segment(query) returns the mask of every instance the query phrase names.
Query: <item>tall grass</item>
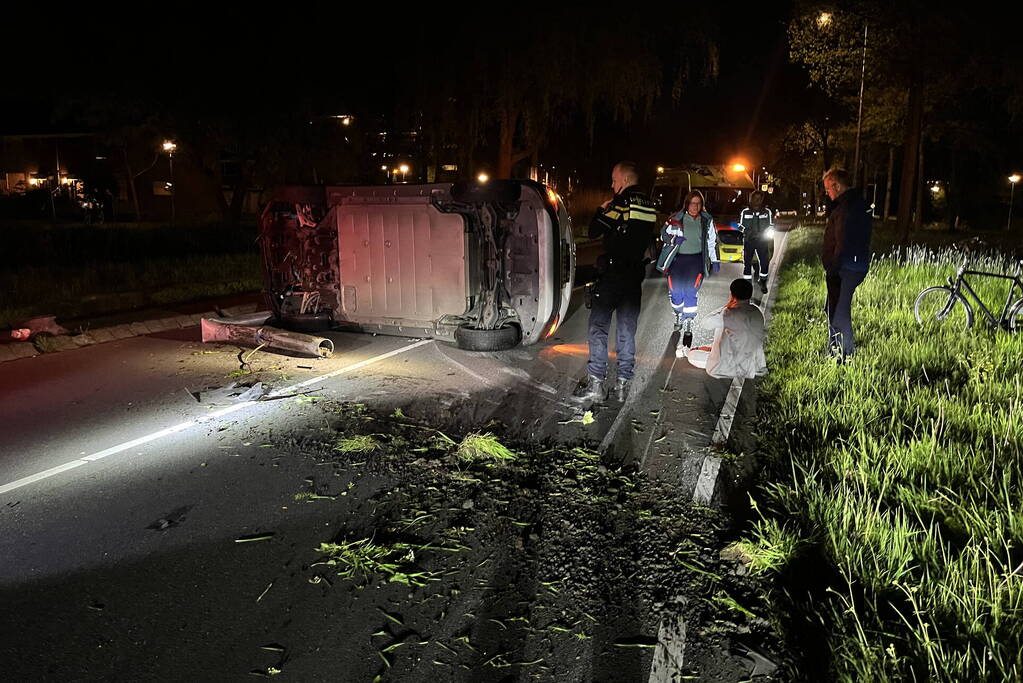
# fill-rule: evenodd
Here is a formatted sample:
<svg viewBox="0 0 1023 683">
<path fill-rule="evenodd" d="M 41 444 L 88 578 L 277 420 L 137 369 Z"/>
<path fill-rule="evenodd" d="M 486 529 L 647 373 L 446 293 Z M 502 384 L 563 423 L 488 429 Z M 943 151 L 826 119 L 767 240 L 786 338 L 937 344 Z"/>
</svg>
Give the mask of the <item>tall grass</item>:
<svg viewBox="0 0 1023 683">
<path fill-rule="evenodd" d="M 777 603 L 793 628 L 793 644 L 798 648 L 799 628 L 823 628 L 830 655 L 817 673 L 843 681 L 930 680 L 946 681 L 1023 680 L 1023 461 L 1023 384 L 1020 377 L 1023 336 L 987 330 L 979 322 L 971 331 L 935 323 L 917 325 L 911 310 L 917 292 L 952 275 L 962 258 L 950 251 L 902 250 L 877 258 L 853 305 L 858 354 L 848 366 L 826 361 L 825 289 L 817 257 L 821 230 L 805 228 L 793 236 L 771 325 L 768 360 L 771 371 L 760 386 L 759 424 L 772 481 L 753 496 L 761 519 L 741 545 L 763 570 L 777 573 Z M 972 284 L 992 309 L 1000 310 L 1005 298 L 1005 281 L 977 280 Z M 971 267 L 1003 273 L 1013 267 L 997 253 L 976 256 Z M 806 566 L 817 567 L 807 582 Z"/>
</svg>

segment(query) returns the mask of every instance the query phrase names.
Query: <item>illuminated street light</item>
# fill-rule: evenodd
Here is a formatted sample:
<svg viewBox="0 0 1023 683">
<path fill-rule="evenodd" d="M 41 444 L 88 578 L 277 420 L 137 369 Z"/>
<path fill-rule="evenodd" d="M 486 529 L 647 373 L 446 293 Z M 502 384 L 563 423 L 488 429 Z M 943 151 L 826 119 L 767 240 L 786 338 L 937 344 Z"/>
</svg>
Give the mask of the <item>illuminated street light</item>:
<svg viewBox="0 0 1023 683">
<path fill-rule="evenodd" d="M 176 191 L 174 178 L 173 157 L 176 150 L 176 143 L 170 140 L 165 140 L 162 144 L 163 151 L 167 152 L 169 159 L 169 165 L 171 178 L 170 185 L 170 189 L 172 209 L 172 217 L 171 224 L 174 225 L 176 221 Z"/>
<path fill-rule="evenodd" d="M 662 166 L 658 166 L 657 169 L 657 173 L 659 174 L 663 174 L 665 170 L 666 169 Z"/>
<path fill-rule="evenodd" d="M 823 27 L 829 25 L 833 18 L 831 13 L 825 12 L 821 12 L 817 18 L 817 23 L 819 27 Z"/>
<path fill-rule="evenodd" d="M 406 164 L 401 164 L 398 168 L 402 175 L 402 182 L 406 182 L 407 174 L 411 168 Z"/>
<path fill-rule="evenodd" d="M 351 117 L 346 116 L 346 117 L 341 118 L 341 124 L 344 126 L 349 126 L 351 123 Z"/>
<path fill-rule="evenodd" d="M 1016 184 L 1021 180 L 1021 176 L 1017 174 L 1014 174 L 1008 177 L 1011 189 L 1010 192 L 1010 200 L 1007 224 L 1007 231 L 1011 229 L 1011 219 L 1013 204 L 1014 189 Z"/>
<path fill-rule="evenodd" d="M 389 167 L 386 165 L 382 165 L 381 168 L 381 170 L 387 172 Z"/>
<path fill-rule="evenodd" d="M 478 182 L 482 184 L 488 182 L 489 180 L 489 175 L 486 173 L 480 173 L 477 177 Z"/>
</svg>

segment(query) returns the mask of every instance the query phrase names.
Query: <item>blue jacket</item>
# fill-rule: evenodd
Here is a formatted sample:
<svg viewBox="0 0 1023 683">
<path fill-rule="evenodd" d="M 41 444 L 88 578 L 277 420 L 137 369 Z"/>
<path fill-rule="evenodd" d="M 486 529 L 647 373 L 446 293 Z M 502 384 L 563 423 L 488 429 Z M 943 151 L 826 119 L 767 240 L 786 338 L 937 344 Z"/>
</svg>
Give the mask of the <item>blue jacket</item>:
<svg viewBox="0 0 1023 683">
<path fill-rule="evenodd" d="M 657 270 L 663 273 L 667 271 L 678 252 L 683 239 L 683 222 L 685 210 L 683 209 L 671 216 L 661 229 L 661 240 L 663 244 L 657 263 Z M 711 264 L 719 261 L 717 253 L 716 238 L 716 229 L 711 215 L 705 211 L 701 215 L 701 223 L 704 233 L 704 237 L 702 251 L 705 277 L 710 274 Z"/>
<path fill-rule="evenodd" d="M 868 272 L 871 256 L 870 244 L 872 228 L 872 221 L 866 204 L 858 189 L 850 188 L 835 199 L 827 219 L 822 248 L 821 259 L 826 272 L 835 273 L 841 270 L 860 272 Z"/>
</svg>

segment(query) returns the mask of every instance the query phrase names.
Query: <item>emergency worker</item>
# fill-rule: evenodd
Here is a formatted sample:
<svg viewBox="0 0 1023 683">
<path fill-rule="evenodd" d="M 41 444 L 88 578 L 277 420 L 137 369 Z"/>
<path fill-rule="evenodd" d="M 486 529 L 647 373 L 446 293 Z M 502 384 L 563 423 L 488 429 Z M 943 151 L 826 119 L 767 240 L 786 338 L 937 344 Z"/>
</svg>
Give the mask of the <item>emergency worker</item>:
<svg viewBox="0 0 1023 683">
<path fill-rule="evenodd" d="M 635 338 L 642 298 L 642 287 L 647 262 L 646 257 L 653 240 L 656 223 L 656 213 L 651 198 L 638 186 L 638 172 L 634 163 L 622 161 L 613 168 L 611 181 L 614 196 L 597 210 L 589 226 L 588 234 L 591 239 L 602 238 L 604 252 L 597 261 L 598 278 L 592 289 L 588 334 L 589 361 L 587 367 L 587 376 L 575 391 L 575 396 L 581 400 L 599 403 L 607 399 L 608 338 L 612 315 L 616 316 L 616 342 L 617 365 L 614 391 L 616 400 L 624 401 L 627 397 L 635 366 Z"/>
<path fill-rule="evenodd" d="M 772 210 L 764 206 L 764 192 L 755 191 L 750 195 L 749 206 L 740 213 L 738 227 L 743 232 L 744 242 L 744 260 L 743 279 L 753 281 L 753 261 L 755 256 L 758 262 L 758 282 L 761 293 L 766 295 L 769 271 L 774 235 L 774 226 Z"/>
</svg>

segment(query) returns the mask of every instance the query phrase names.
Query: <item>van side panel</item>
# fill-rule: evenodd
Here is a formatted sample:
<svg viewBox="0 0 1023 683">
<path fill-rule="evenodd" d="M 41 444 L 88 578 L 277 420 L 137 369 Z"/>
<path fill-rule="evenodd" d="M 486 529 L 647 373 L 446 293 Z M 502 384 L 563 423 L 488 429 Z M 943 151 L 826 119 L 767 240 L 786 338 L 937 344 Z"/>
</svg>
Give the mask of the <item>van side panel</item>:
<svg viewBox="0 0 1023 683">
<path fill-rule="evenodd" d="M 336 210 L 344 318 L 350 322 L 414 326 L 432 326 L 433 321 L 452 312 L 463 312 L 466 307 L 465 223 L 462 215 L 442 213 L 429 204 L 369 205 L 349 204 L 338 206 Z"/>
</svg>

